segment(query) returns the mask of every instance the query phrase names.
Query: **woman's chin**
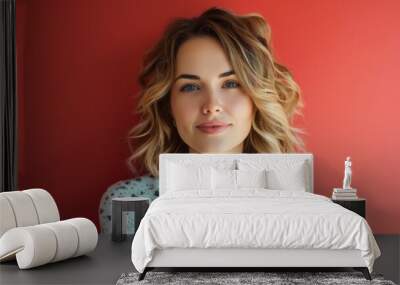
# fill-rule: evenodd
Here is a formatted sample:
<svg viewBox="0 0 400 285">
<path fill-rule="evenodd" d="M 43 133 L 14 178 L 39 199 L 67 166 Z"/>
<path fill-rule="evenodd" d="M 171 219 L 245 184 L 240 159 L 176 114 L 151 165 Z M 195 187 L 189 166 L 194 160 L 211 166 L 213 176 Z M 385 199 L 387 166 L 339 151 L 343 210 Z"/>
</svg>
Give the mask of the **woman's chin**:
<svg viewBox="0 0 400 285">
<path fill-rule="evenodd" d="M 239 149 L 232 148 L 231 146 L 223 147 L 218 147 L 212 146 L 206 147 L 202 146 L 204 147 L 199 147 L 195 149 L 191 148 L 191 151 L 189 152 L 196 153 L 218 153 L 222 154 L 227 153 L 225 154 L 232 153 L 239 153 L 243 152 Z"/>
</svg>

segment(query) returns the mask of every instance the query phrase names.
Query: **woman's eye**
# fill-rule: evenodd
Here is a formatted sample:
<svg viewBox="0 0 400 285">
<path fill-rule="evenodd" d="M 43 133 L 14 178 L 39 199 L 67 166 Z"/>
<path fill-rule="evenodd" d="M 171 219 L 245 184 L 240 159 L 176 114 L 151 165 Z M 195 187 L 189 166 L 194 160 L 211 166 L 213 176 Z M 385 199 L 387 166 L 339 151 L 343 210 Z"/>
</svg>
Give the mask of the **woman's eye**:
<svg viewBox="0 0 400 285">
<path fill-rule="evenodd" d="M 194 84 L 185 84 L 180 88 L 180 92 L 192 92 L 196 91 L 200 89 L 200 87 Z M 239 88 L 240 86 L 240 84 L 238 82 L 234 81 L 228 81 L 224 83 L 223 88 L 229 88 L 227 89 L 235 88 Z"/>
<path fill-rule="evenodd" d="M 228 88 L 238 88 L 240 86 L 239 83 L 238 83 L 234 81 L 227 81 L 224 86 L 226 86 Z"/>
<path fill-rule="evenodd" d="M 193 84 L 187 84 L 183 86 L 180 89 L 181 92 L 191 92 L 197 90 L 199 87 Z"/>
</svg>

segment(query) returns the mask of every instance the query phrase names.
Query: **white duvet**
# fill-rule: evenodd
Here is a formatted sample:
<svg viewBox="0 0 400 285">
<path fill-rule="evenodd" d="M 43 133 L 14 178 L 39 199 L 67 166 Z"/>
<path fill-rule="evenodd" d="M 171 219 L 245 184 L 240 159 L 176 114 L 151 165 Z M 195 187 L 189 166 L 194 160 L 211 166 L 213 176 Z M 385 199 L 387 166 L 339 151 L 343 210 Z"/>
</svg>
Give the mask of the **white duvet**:
<svg viewBox="0 0 400 285">
<path fill-rule="evenodd" d="M 141 273 L 152 258 L 154 249 L 175 248 L 284 248 L 321 249 L 359 249 L 367 267 L 372 272 L 374 260 L 380 256 L 380 252 L 369 226 L 364 218 L 334 203 L 327 197 L 306 192 L 253 189 L 242 190 L 232 192 L 224 191 L 208 195 L 204 192 L 200 194 L 196 191 L 186 191 L 166 193 L 152 202 L 135 235 L 132 245 L 132 261 L 136 269 Z"/>
</svg>

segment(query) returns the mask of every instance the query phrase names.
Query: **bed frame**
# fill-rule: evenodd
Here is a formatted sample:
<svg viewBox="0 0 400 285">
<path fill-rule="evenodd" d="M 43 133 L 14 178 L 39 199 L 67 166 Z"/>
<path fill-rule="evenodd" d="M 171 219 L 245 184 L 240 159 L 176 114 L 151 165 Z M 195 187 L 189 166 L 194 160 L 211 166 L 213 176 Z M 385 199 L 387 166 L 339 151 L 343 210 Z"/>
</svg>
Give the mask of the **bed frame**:
<svg viewBox="0 0 400 285">
<path fill-rule="evenodd" d="M 243 271 L 256 268 L 263 269 L 272 268 L 290 270 L 290 268 L 320 268 L 332 269 L 340 267 L 352 268 L 362 272 L 367 281 L 372 279 L 359 250 L 337 250 L 303 249 L 240 249 L 236 248 L 222 249 L 195 249 L 189 248 L 185 249 L 181 248 L 162 249 L 156 249 L 152 260 L 140 275 L 138 280 L 142 280 L 147 272 L 156 268 L 233 268 L 237 271 Z"/>
<path fill-rule="evenodd" d="M 143 279 L 148 271 L 158 268 L 205 268 L 210 269 L 229 268 L 235 271 L 246 271 L 250 269 L 273 269 L 284 268 L 290 270 L 290 268 L 304 268 L 308 269 L 323 268 L 329 269 L 346 267 L 361 271 L 367 280 L 371 280 L 370 274 L 364 260 L 362 259 L 360 250 L 301 249 L 265 249 L 243 248 L 209 248 L 205 249 L 195 248 L 169 248 L 155 250 L 153 258 L 148 264 L 144 271 L 139 276 L 139 280 Z M 159 162 L 160 175 L 159 179 L 160 185 L 160 196 L 166 192 L 167 174 L 167 160 L 180 160 L 184 159 L 209 161 L 211 163 L 218 160 L 225 159 L 254 159 L 256 155 L 258 159 L 272 161 L 277 159 L 290 160 L 304 160 L 308 165 L 306 172 L 307 181 L 306 190 L 313 193 L 313 155 L 306 152 L 306 154 L 203 154 L 161 154 Z"/>
</svg>

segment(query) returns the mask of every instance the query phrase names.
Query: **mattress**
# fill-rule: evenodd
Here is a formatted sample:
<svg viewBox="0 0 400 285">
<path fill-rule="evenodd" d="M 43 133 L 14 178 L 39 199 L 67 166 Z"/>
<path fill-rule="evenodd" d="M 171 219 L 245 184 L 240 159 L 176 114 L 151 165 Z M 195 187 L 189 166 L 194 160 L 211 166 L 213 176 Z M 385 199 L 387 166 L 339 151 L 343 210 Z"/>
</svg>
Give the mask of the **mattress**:
<svg viewBox="0 0 400 285">
<path fill-rule="evenodd" d="M 359 250 L 364 261 L 370 272 L 372 271 L 374 260 L 379 256 L 380 252 L 369 226 L 364 218 L 332 202 L 329 198 L 308 192 L 281 190 L 270 190 L 254 188 L 237 191 L 222 191 L 208 195 L 200 192 L 195 189 L 186 191 L 166 193 L 162 196 L 154 200 L 140 224 L 132 243 L 132 261 L 136 269 L 141 273 L 152 260 L 156 250 L 171 249 L 298 249 Z"/>
</svg>

